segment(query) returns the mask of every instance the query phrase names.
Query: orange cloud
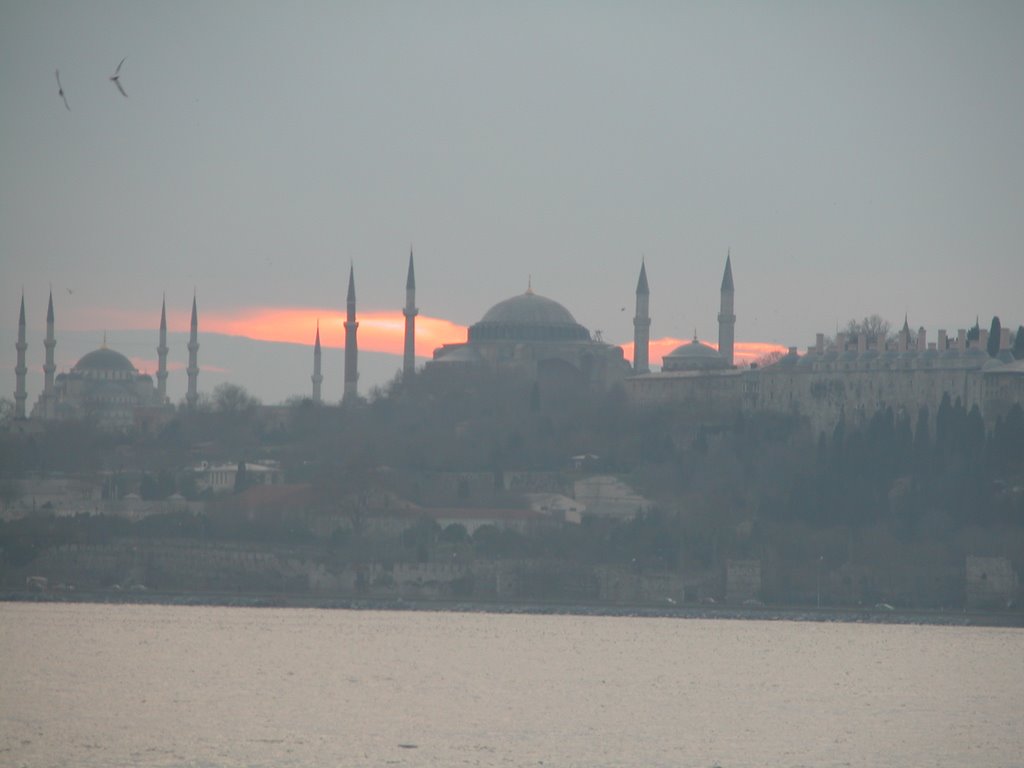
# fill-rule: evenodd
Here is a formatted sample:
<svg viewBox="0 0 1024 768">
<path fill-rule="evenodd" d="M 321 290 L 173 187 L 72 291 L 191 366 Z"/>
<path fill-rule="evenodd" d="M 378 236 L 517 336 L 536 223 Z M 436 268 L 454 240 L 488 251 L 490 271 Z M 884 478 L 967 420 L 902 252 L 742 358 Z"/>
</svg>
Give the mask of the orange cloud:
<svg viewBox="0 0 1024 768">
<path fill-rule="evenodd" d="M 336 310 L 301 308 L 248 308 L 230 314 L 220 313 L 201 313 L 199 318 L 200 330 L 261 340 L 313 345 L 316 325 L 319 320 L 322 346 L 342 348 L 345 344 L 344 315 Z M 405 317 L 398 311 L 363 311 L 358 314 L 357 342 L 360 349 L 402 355 L 404 348 Z M 422 357 L 430 357 L 435 349 L 445 343 L 465 341 L 466 327 L 442 319 L 421 315 L 416 318 L 416 354 Z"/>
<path fill-rule="evenodd" d="M 313 345 L 318 320 L 320 324 L 321 344 L 326 347 L 344 348 L 344 315 L 335 308 L 279 307 L 248 307 L 229 312 L 205 311 L 199 307 L 199 331 L 244 337 L 256 340 Z M 400 311 L 359 311 L 357 318 L 359 324 L 357 339 L 359 349 L 400 355 L 404 349 L 404 317 Z M 152 328 L 156 333 L 159 323 L 159 314 L 103 308 L 79 313 L 70 322 L 81 327 L 98 327 L 110 330 Z M 467 335 L 466 327 L 443 319 L 420 314 L 416 319 L 416 354 L 421 357 L 431 357 L 435 349 L 446 343 L 465 342 Z M 167 315 L 169 331 L 188 332 L 190 324 L 190 311 L 173 310 L 169 308 Z"/>
<path fill-rule="evenodd" d="M 784 353 L 788 351 L 786 347 L 776 344 L 764 342 L 752 342 L 736 341 L 734 345 L 734 360 L 737 365 L 748 365 L 769 353 L 777 351 Z M 661 359 L 679 346 L 690 342 L 690 339 L 683 340 L 670 337 L 665 337 L 657 339 L 651 339 L 649 347 L 649 356 L 652 366 L 660 366 Z M 626 359 L 632 361 L 634 344 L 630 342 L 622 345 Z M 702 343 L 717 349 L 718 345 L 714 342 L 702 340 Z"/>
</svg>

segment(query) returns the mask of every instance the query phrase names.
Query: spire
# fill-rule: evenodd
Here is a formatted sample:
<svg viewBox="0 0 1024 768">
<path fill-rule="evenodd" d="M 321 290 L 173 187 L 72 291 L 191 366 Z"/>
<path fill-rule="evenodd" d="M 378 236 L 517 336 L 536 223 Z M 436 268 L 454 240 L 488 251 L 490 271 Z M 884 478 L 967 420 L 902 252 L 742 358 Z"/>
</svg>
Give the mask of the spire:
<svg viewBox="0 0 1024 768">
<path fill-rule="evenodd" d="M 53 300 L 51 287 L 49 295 L 46 325 L 46 337 L 44 343 L 45 353 L 44 374 L 43 409 L 43 418 L 51 418 L 54 414 L 54 376 L 56 368 L 54 360 L 54 352 L 56 344 Z"/>
<path fill-rule="evenodd" d="M 643 257 L 642 258 L 641 268 L 636 289 L 636 294 L 649 294 L 649 289 L 645 266 L 645 261 Z"/>
<path fill-rule="evenodd" d="M 356 319 L 356 302 L 354 272 L 354 264 L 350 264 L 350 270 L 347 299 L 347 315 L 344 323 L 345 333 L 345 357 L 343 401 L 354 401 L 358 396 L 358 356 L 357 335 L 358 323 Z"/>
<path fill-rule="evenodd" d="M 733 291 L 734 289 L 733 279 L 731 265 L 731 254 L 727 249 L 727 258 L 721 286 L 721 291 Z"/>
<path fill-rule="evenodd" d="M 320 404 L 322 401 L 321 388 L 323 377 L 321 371 L 321 348 L 319 326 L 319 319 L 317 319 L 316 331 L 314 347 L 314 360 L 312 380 L 313 387 L 312 392 L 312 400 L 314 404 Z"/>
<path fill-rule="evenodd" d="M 25 355 L 27 349 L 25 308 L 24 299 L 24 291 L 22 291 L 18 328 L 18 334 L 16 346 L 17 353 L 15 403 L 15 419 L 26 419 L 26 401 L 27 397 L 26 382 L 27 369 Z"/>
<path fill-rule="evenodd" d="M 644 258 L 642 258 L 641 267 L 636 290 L 636 306 L 634 320 L 634 336 L 633 369 L 636 374 L 649 373 L 649 337 L 650 333 L 649 300 L 649 290 Z"/>
<path fill-rule="evenodd" d="M 158 355 L 157 386 L 159 399 L 161 404 L 166 403 L 166 382 L 168 374 L 167 369 L 167 354 L 169 350 L 167 346 L 166 300 L 165 295 L 162 298 L 162 304 L 159 331 L 159 340 L 157 349 Z"/>
<path fill-rule="evenodd" d="M 189 341 L 187 347 L 189 354 L 189 362 L 186 371 L 188 378 L 188 387 L 186 397 L 186 403 L 189 409 L 194 409 L 198 402 L 197 378 L 199 371 L 197 355 L 199 347 L 198 338 L 198 321 L 196 293 L 194 292 L 191 316 Z"/>
<path fill-rule="evenodd" d="M 415 319 L 418 314 L 418 310 L 415 304 L 415 284 L 414 267 L 412 247 L 410 247 L 410 252 L 406 288 L 406 302 L 403 312 L 405 319 L 404 350 L 403 355 L 403 378 L 407 380 L 413 375 L 415 368 Z"/>
<path fill-rule="evenodd" d="M 718 351 L 731 368 L 734 363 L 735 316 L 734 311 L 734 287 L 731 263 L 731 254 L 727 249 L 727 258 L 721 286 L 720 299 L 720 311 L 718 316 L 719 326 L 719 336 Z"/>
<path fill-rule="evenodd" d="M 532 282 L 532 274 L 528 275 L 528 287 L 526 293 L 528 295 L 533 295 Z"/>
</svg>

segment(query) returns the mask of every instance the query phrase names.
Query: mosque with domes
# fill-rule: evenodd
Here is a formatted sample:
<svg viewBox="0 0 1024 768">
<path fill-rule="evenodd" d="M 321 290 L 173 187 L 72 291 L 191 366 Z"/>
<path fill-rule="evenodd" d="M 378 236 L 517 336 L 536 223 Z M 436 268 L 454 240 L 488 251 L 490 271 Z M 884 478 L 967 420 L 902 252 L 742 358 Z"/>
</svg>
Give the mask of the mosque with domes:
<svg viewBox="0 0 1024 768">
<path fill-rule="evenodd" d="M 520 375 L 531 380 L 560 379 L 570 386 L 607 388 L 622 383 L 631 371 L 620 347 L 608 344 L 592 336 L 561 303 L 537 294 L 530 288 L 523 294 L 506 299 L 492 306 L 480 320 L 469 328 L 466 343 L 447 344 L 436 350 L 426 368 L 433 371 L 471 366 L 481 366 L 498 373 Z"/>
<path fill-rule="evenodd" d="M 166 395 L 167 365 L 167 342 L 166 305 L 162 306 L 157 352 L 159 360 L 155 383 L 150 375 L 140 372 L 126 356 L 107 347 L 105 338 L 101 347 L 82 356 L 68 372 L 55 375 L 54 351 L 57 343 L 52 291 L 48 303 L 45 340 L 44 387 L 31 411 L 31 419 L 43 421 L 79 420 L 89 421 L 104 429 L 124 431 L 170 415 L 172 408 Z M 14 417 L 17 421 L 26 419 L 26 382 L 27 368 L 25 356 L 27 350 L 25 306 L 23 296 L 19 314 Z M 190 407 L 198 401 L 197 383 L 198 321 L 196 302 L 194 298 L 189 346 L 189 385 L 186 401 Z"/>
<path fill-rule="evenodd" d="M 990 427 L 1014 405 L 1024 404 L 1024 361 L 1012 358 L 1009 328 L 1003 329 L 996 357 L 987 355 L 987 331 L 971 342 L 962 328 L 954 339 L 940 329 L 936 341 L 929 342 L 924 328 L 912 333 L 907 321 L 896 339 L 848 338 L 842 333 L 827 344 L 822 333 L 802 356 L 794 347 L 774 365 L 739 369 L 734 363 L 735 316 L 731 255 L 727 255 L 720 291 L 719 336 L 717 349 L 694 338 L 663 357 L 660 371 L 652 371 L 649 362 L 650 326 L 648 277 L 643 261 L 637 281 L 633 364 L 626 361 L 621 347 L 607 343 L 578 323 L 564 305 L 531 290 L 496 303 L 468 330 L 466 342 L 440 346 L 423 368 L 426 375 L 460 377 L 476 370 L 543 384 L 554 383 L 567 392 L 621 387 L 633 407 L 676 407 L 708 421 L 728 423 L 741 412 L 772 411 L 802 417 L 816 430 L 829 430 L 841 419 L 866 421 L 879 409 L 915 414 L 925 408 L 933 418 L 944 395 L 968 408 L 977 407 Z M 103 427 L 122 430 L 138 426 L 146 412 L 171 410 L 166 394 L 167 356 L 165 306 L 161 311 L 156 382 L 119 353 L 104 346 L 83 356 L 70 371 L 55 377 L 53 294 L 48 305 L 43 390 L 31 413 L 33 420 L 91 419 Z M 358 401 L 358 325 L 354 268 L 350 268 L 346 307 L 343 405 Z M 406 289 L 403 377 L 415 374 L 415 279 L 413 257 L 410 252 Z M 26 419 L 25 309 L 22 297 L 17 348 L 15 419 Z M 194 297 L 188 351 L 186 408 L 198 403 L 198 317 Z M 321 404 L 321 352 L 318 328 L 313 352 L 312 401 Z"/>
</svg>

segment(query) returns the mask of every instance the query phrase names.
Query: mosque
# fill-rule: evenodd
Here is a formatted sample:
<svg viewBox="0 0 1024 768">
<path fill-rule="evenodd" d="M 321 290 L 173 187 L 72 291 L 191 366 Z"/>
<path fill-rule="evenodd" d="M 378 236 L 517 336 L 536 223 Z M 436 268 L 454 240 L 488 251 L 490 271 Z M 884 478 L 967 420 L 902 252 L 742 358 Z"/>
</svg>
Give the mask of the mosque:
<svg viewBox="0 0 1024 768">
<path fill-rule="evenodd" d="M 105 429 L 124 431 L 170 415 L 172 411 L 166 392 L 168 346 L 167 342 L 166 305 L 162 305 L 159 335 L 157 381 L 147 374 L 139 372 L 126 356 L 107 347 L 105 339 L 101 347 L 86 354 L 67 372 L 55 375 L 54 351 L 56 343 L 53 298 L 51 292 L 48 303 L 45 340 L 44 387 L 31 411 L 31 419 L 41 421 L 88 420 Z M 26 420 L 26 355 L 27 351 L 25 305 L 22 295 L 18 329 L 15 402 L 15 420 Z M 197 382 L 198 324 L 197 307 L 194 297 L 192 309 L 189 355 L 187 405 L 193 408 L 198 400 Z"/>
<path fill-rule="evenodd" d="M 1014 405 L 1024 404 L 1024 361 L 1013 359 L 1009 328 L 1003 329 L 994 358 L 987 354 L 987 330 L 972 342 L 962 328 L 954 339 L 942 329 L 931 343 L 924 328 L 912 333 L 908 321 L 895 339 L 848 338 L 842 333 L 827 344 L 822 333 L 802 356 L 795 347 L 773 365 L 740 369 L 734 364 L 735 315 L 731 255 L 727 255 L 720 291 L 719 336 L 717 349 L 694 338 L 663 357 L 660 371 L 652 371 L 649 362 L 650 326 L 648 277 L 643 261 L 637 282 L 634 324 L 634 360 L 627 363 L 620 347 L 606 343 L 577 322 L 566 307 L 531 290 L 496 303 L 468 330 L 466 342 L 440 346 L 423 368 L 426 375 L 462 377 L 474 369 L 543 383 L 555 382 L 571 391 L 622 387 L 631 406 L 642 408 L 667 406 L 691 412 L 703 422 L 731 423 L 738 413 L 764 411 L 786 413 L 806 419 L 815 430 L 831 430 L 840 419 L 865 420 L 884 407 L 914 415 L 925 409 L 933 420 L 944 394 L 980 411 L 989 428 Z M 83 356 L 70 371 L 55 377 L 53 294 L 48 305 L 43 390 L 31 413 L 33 419 L 94 418 L 102 427 L 130 429 L 147 410 L 171 408 L 166 393 L 167 357 L 165 304 L 161 311 L 156 383 L 119 353 L 104 346 Z M 345 322 L 344 405 L 358 400 L 358 327 L 354 267 L 349 272 Z M 403 376 L 407 378 L 415 373 L 415 271 L 410 251 L 406 284 Z M 22 297 L 17 348 L 15 419 L 26 419 L 25 309 Z M 198 316 L 194 297 L 191 318 L 186 408 L 194 408 L 198 401 Z M 321 348 L 318 327 L 313 350 L 312 401 L 322 403 Z"/>
</svg>

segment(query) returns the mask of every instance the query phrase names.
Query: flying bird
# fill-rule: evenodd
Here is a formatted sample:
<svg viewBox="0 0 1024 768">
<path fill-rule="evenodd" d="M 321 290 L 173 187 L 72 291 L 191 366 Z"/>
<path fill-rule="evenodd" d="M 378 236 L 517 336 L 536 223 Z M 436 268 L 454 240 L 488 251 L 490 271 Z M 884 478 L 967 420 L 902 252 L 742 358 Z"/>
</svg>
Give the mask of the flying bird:
<svg viewBox="0 0 1024 768">
<path fill-rule="evenodd" d="M 126 57 L 121 60 L 116 69 L 114 74 L 109 78 L 116 86 L 122 95 L 126 98 L 128 97 L 127 94 L 121 85 L 119 81 L 119 73 L 121 68 L 123 64 L 126 59 Z"/>
<path fill-rule="evenodd" d="M 70 107 L 69 106 L 64 92 L 60 81 L 59 72 L 59 68 L 55 72 L 58 85 L 58 91 L 59 95 L 62 99 L 67 110 L 70 111 Z"/>
</svg>

